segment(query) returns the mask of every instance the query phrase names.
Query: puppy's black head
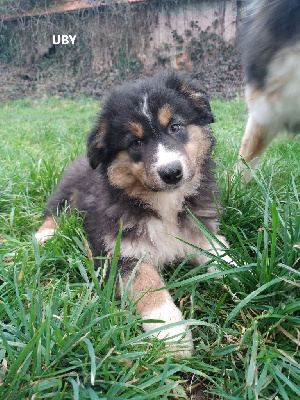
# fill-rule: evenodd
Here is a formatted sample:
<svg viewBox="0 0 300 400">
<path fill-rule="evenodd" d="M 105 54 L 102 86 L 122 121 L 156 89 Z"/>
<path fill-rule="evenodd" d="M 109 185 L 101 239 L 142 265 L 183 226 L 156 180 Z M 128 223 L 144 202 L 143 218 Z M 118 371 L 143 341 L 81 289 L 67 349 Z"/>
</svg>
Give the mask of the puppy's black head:
<svg viewBox="0 0 300 400">
<path fill-rule="evenodd" d="M 207 138 L 207 131 L 202 127 L 214 121 L 207 95 L 198 82 L 189 80 L 182 75 L 174 72 L 159 74 L 151 78 L 144 79 L 132 84 L 126 84 L 118 88 L 111 93 L 106 102 L 97 124 L 88 137 L 88 154 L 91 166 L 95 168 L 101 163 L 112 185 L 126 190 L 128 186 L 138 184 L 153 191 L 172 190 L 191 180 L 195 173 L 196 164 L 199 163 L 199 157 L 204 159 L 211 150 L 211 137 Z"/>
</svg>

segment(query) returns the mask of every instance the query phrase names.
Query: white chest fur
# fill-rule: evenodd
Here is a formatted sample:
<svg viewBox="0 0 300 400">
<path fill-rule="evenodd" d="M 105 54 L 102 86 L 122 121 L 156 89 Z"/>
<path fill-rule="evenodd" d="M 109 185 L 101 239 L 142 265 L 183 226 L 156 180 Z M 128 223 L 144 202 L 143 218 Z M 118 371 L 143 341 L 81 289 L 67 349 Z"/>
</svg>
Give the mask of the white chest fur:
<svg viewBox="0 0 300 400">
<path fill-rule="evenodd" d="M 182 210 L 183 204 L 183 196 L 182 191 L 178 190 L 172 193 L 168 192 L 160 192 L 157 196 L 157 200 L 153 205 L 160 217 L 153 216 L 147 219 L 143 219 L 132 228 L 135 229 L 135 240 L 125 236 L 121 241 L 121 251 L 122 257 L 137 258 L 145 256 L 145 261 L 157 266 L 173 262 L 179 258 L 183 258 L 188 254 L 193 253 L 193 248 L 185 242 L 196 244 L 199 232 L 192 220 L 190 224 L 182 226 L 178 225 L 178 212 Z M 115 242 L 115 238 L 106 236 L 106 245 L 112 251 L 112 247 Z"/>
</svg>

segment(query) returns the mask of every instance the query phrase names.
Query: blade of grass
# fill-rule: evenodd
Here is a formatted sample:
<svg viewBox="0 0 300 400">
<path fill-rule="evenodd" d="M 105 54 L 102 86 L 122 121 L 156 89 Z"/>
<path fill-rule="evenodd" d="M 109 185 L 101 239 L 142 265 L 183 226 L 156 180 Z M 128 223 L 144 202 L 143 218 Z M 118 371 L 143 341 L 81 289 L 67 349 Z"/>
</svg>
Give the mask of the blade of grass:
<svg viewBox="0 0 300 400">
<path fill-rule="evenodd" d="M 258 345 L 258 338 L 257 327 L 257 323 L 255 320 L 253 327 L 253 339 L 251 352 L 251 356 L 246 377 L 246 385 L 248 386 L 252 386 L 256 372 L 256 364 Z"/>
<path fill-rule="evenodd" d="M 256 290 L 251 293 L 236 306 L 229 314 L 224 324 L 225 328 L 231 320 L 236 317 L 240 310 L 244 308 L 247 304 L 259 294 L 268 288 L 277 283 L 280 282 L 280 278 L 276 278 L 271 281 L 266 283 Z"/>
<path fill-rule="evenodd" d="M 84 338 L 83 341 L 87 346 L 90 357 L 91 367 L 91 385 L 94 386 L 96 373 L 96 364 L 95 353 L 94 348 L 91 342 L 88 338 Z"/>
</svg>

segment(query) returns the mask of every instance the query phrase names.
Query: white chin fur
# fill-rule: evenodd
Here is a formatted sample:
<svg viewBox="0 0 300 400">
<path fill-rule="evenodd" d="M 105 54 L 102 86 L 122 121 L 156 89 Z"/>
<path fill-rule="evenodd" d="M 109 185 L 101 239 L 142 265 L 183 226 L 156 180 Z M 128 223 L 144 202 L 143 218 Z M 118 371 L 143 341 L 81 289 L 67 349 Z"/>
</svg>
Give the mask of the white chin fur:
<svg viewBox="0 0 300 400">
<path fill-rule="evenodd" d="M 35 237 L 36 241 L 40 244 L 43 244 L 53 237 L 55 232 L 55 229 L 45 229 L 45 230 L 38 232 L 35 233 Z"/>
<path fill-rule="evenodd" d="M 187 327 L 186 325 L 181 325 L 159 331 L 153 335 L 160 339 L 169 339 L 169 341 L 182 341 L 182 343 L 177 343 L 173 345 L 168 345 L 169 348 L 177 352 L 177 357 L 190 357 L 193 352 L 193 344 L 191 331 Z M 148 315 L 144 315 L 143 319 L 155 319 L 165 321 L 164 323 L 143 323 L 143 329 L 147 332 L 156 328 L 163 327 L 168 324 L 183 321 L 183 317 L 181 312 L 172 301 L 171 297 L 168 296 L 167 301 L 159 308 L 150 312 Z"/>
</svg>

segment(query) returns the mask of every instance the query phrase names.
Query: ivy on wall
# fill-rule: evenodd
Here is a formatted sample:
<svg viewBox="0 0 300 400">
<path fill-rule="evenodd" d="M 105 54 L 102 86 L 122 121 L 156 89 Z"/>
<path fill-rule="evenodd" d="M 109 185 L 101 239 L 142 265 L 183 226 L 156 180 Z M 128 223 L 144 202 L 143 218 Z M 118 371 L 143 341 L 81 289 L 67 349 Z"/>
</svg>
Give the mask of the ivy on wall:
<svg viewBox="0 0 300 400">
<path fill-rule="evenodd" d="M 42 14 L 37 16 L 24 16 L 16 19 L 0 21 L 0 63 L 10 65 L 10 67 L 27 69 L 32 82 L 45 86 L 52 94 L 63 93 L 74 96 L 77 92 L 99 96 L 113 84 L 125 79 L 133 79 L 143 74 L 151 74 L 158 69 L 175 67 L 189 73 L 202 80 L 204 86 L 214 94 L 224 96 L 230 85 L 228 79 L 239 79 L 236 85 L 238 91 L 243 84 L 239 57 L 233 43 L 228 43 L 217 33 L 223 22 L 224 10 L 217 1 L 211 2 L 218 5 L 212 25 L 203 31 L 197 21 L 191 20 L 183 33 L 176 29 L 172 29 L 172 38 L 169 42 L 163 36 L 158 46 L 152 46 L 152 33 L 157 29 L 160 14 L 164 13 L 167 17 L 175 13 L 184 5 L 200 4 L 191 0 L 156 0 L 146 3 L 137 3 L 119 2 L 112 0 L 105 6 L 72 12 Z M 51 38 L 59 33 L 76 35 L 75 45 L 54 45 Z M 19 7 L 29 7 L 31 3 L 36 7 L 46 0 L 0 0 L 0 5 L 16 1 Z M 49 5 L 53 5 L 60 0 L 48 0 Z M 222 7 L 226 7 L 226 0 L 222 0 Z"/>
</svg>

